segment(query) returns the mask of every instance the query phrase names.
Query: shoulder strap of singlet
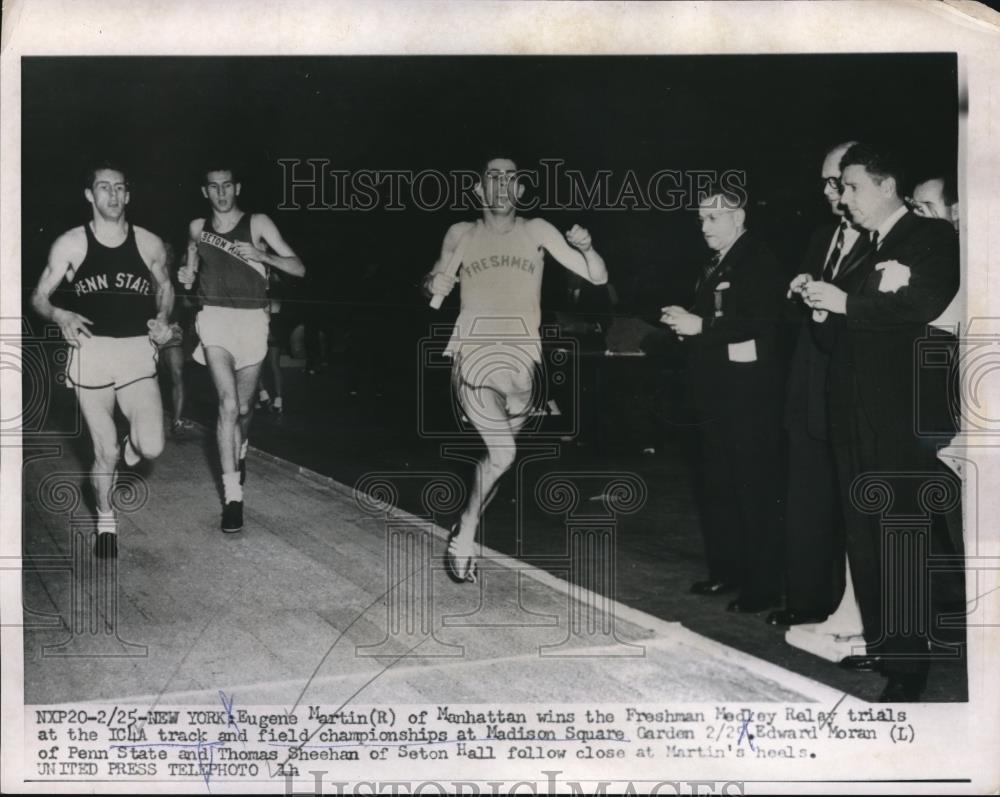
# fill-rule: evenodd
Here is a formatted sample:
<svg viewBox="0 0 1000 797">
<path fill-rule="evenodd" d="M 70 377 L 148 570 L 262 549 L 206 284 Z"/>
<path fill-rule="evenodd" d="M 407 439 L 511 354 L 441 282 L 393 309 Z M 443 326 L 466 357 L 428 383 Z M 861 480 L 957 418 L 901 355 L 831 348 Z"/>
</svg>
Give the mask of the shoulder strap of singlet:
<svg viewBox="0 0 1000 797">
<path fill-rule="evenodd" d="M 463 239 L 468 243 L 470 243 L 487 231 L 485 224 L 482 219 L 477 219 L 470 228 L 468 228 L 460 239 L 460 245 Z"/>
<path fill-rule="evenodd" d="M 522 217 L 517 217 L 515 221 L 515 230 L 528 247 L 537 250 L 542 249 L 540 241 L 535 240 L 529 231 L 527 225 L 528 220 Z"/>
<path fill-rule="evenodd" d="M 248 233 L 252 234 L 252 228 L 251 223 L 252 214 L 246 211 L 244 211 L 240 219 L 234 227 L 224 235 L 230 235 L 240 228 L 246 222 Z M 212 223 L 212 217 L 210 216 L 204 219 L 202 231 L 218 234 Z"/>
<path fill-rule="evenodd" d="M 85 231 L 87 242 L 87 252 L 91 251 L 91 245 L 96 244 L 107 249 L 112 249 L 112 247 L 108 247 L 103 244 L 97 239 L 95 234 L 91 227 L 91 222 L 87 221 L 83 226 Z M 138 246 L 134 230 L 134 225 L 127 222 L 127 230 L 126 237 L 121 246 L 127 246 L 131 243 L 138 252 Z M 113 247 L 115 250 L 119 247 Z"/>
<path fill-rule="evenodd" d="M 84 263 L 88 255 L 91 251 L 91 243 L 95 240 L 88 221 L 82 225 L 85 231 L 86 248 L 78 263 L 70 265 L 64 278 L 69 282 L 73 280 L 81 267 Z"/>
<path fill-rule="evenodd" d="M 152 271 L 149 262 L 147 262 L 139 246 L 134 224 L 129 223 L 129 231 L 128 235 L 131 240 L 135 254 L 139 261 L 148 269 Z"/>
</svg>

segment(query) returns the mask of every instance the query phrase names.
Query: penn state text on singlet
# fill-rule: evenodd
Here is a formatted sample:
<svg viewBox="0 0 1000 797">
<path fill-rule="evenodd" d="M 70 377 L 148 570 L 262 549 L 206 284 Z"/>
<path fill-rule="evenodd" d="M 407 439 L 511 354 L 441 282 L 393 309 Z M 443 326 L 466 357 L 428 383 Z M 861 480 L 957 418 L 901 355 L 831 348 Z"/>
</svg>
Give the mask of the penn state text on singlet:
<svg viewBox="0 0 1000 797">
<path fill-rule="evenodd" d="M 90 335 L 120 338 L 148 335 L 147 321 L 157 315 L 155 294 L 150 271 L 138 250 L 133 225 L 128 225 L 125 241 L 116 247 L 108 247 L 98 242 L 89 223 L 84 225 L 87 241 L 87 250 L 84 259 L 72 273 L 67 272 L 67 284 L 58 290 L 60 304 L 94 322 L 89 326 Z"/>
</svg>

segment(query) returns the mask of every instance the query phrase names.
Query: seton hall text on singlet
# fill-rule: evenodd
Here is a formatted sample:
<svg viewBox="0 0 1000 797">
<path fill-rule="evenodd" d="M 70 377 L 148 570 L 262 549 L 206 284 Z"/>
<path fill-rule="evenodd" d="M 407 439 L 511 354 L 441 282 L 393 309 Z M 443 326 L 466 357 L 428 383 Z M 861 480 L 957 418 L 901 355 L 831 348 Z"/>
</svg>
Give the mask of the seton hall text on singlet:
<svg viewBox="0 0 1000 797">
<path fill-rule="evenodd" d="M 139 252 L 133 226 L 129 225 L 125 241 L 117 247 L 107 247 L 96 240 L 89 223 L 84 226 L 87 239 L 87 251 L 85 257 L 58 293 L 56 304 L 78 313 L 93 322 L 89 327 L 91 335 L 123 338 L 148 335 L 147 321 L 156 316 L 155 288 L 150 271 Z"/>
<path fill-rule="evenodd" d="M 198 241 L 198 252 L 201 262 L 199 273 L 199 292 L 203 305 L 248 309 L 264 308 L 268 305 L 266 272 L 263 264 L 240 257 L 236 251 L 235 241 L 251 242 L 250 213 L 244 213 L 234 228 L 225 234 L 213 230 L 211 218 L 206 219 Z"/>
</svg>

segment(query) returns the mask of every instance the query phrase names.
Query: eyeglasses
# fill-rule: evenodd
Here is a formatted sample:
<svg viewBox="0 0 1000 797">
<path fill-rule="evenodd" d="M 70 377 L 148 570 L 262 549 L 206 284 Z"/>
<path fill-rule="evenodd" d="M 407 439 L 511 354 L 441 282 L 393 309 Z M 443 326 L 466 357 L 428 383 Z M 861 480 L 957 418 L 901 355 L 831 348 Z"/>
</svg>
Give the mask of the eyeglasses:
<svg viewBox="0 0 1000 797">
<path fill-rule="evenodd" d="M 843 189 L 843 184 L 840 177 L 827 177 L 822 179 L 824 186 L 841 193 Z"/>
</svg>

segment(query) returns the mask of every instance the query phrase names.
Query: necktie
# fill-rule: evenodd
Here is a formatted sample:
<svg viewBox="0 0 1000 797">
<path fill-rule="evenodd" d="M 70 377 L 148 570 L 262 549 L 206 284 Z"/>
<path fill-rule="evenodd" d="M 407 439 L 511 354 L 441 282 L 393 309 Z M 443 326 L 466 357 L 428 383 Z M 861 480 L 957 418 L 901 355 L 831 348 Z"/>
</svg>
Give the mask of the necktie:
<svg viewBox="0 0 1000 797">
<path fill-rule="evenodd" d="M 871 251 L 874 253 L 878 249 L 879 237 L 879 232 L 876 230 L 871 233 L 870 244 Z"/>
<path fill-rule="evenodd" d="M 846 223 L 842 222 L 839 226 L 834 246 L 825 264 L 822 275 L 825 282 L 832 282 L 835 275 L 835 271 L 840 259 L 844 244 L 845 239 Z"/>
<path fill-rule="evenodd" d="M 716 252 L 705 266 L 703 272 L 703 274 L 698 284 L 699 288 L 706 283 L 717 269 L 721 261 L 721 253 Z"/>
</svg>

